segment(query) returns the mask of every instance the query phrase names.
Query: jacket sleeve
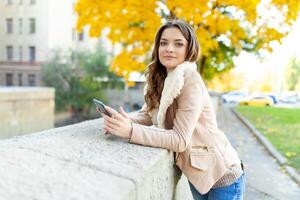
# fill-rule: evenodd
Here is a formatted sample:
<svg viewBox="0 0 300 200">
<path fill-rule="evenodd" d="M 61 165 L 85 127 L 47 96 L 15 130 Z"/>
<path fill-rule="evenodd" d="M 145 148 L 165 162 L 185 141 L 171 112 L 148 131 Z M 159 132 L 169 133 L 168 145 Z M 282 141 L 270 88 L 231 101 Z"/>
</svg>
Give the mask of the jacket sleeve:
<svg viewBox="0 0 300 200">
<path fill-rule="evenodd" d="M 164 148 L 176 152 L 183 152 L 187 148 L 196 125 L 206 101 L 208 93 L 199 73 L 194 72 L 188 76 L 185 76 L 184 85 L 182 89 L 180 94 L 177 99 L 178 107 L 176 111 L 173 125 L 172 129 L 168 130 L 153 127 L 149 127 L 133 123 L 133 127 L 131 137 L 129 142 L 134 143 L 140 144 L 148 146 Z"/>
<path fill-rule="evenodd" d="M 150 126 L 152 125 L 152 121 L 151 118 L 148 113 L 146 109 L 147 107 L 146 108 L 146 104 L 145 102 L 143 106 L 142 106 L 141 110 L 136 113 L 130 115 L 130 119 L 132 123 L 141 124 L 141 125 Z"/>
</svg>

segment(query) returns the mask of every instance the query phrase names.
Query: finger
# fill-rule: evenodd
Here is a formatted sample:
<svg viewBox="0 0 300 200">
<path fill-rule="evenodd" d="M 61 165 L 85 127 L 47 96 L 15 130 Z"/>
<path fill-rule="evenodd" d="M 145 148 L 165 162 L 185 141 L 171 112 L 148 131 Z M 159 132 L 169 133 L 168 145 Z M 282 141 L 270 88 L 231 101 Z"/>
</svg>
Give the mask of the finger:
<svg viewBox="0 0 300 200">
<path fill-rule="evenodd" d="M 120 112 L 124 117 L 129 118 L 129 116 L 124 110 L 122 106 L 120 106 Z"/>
<path fill-rule="evenodd" d="M 104 128 L 103 128 L 102 132 L 105 134 L 107 134 L 108 131 Z"/>
<path fill-rule="evenodd" d="M 109 117 L 106 115 L 104 116 L 103 117 L 105 122 L 113 124 L 119 126 L 120 124 L 119 120 L 115 119 L 111 117 Z"/>
<path fill-rule="evenodd" d="M 109 118 L 111 118 L 109 116 L 104 113 L 100 112 L 103 118 L 106 118 L 104 117 Z"/>
<path fill-rule="evenodd" d="M 104 135 L 109 135 L 111 133 L 105 128 L 103 128 L 103 131 Z"/>
<path fill-rule="evenodd" d="M 108 131 L 106 132 L 108 132 L 112 134 L 116 135 L 116 130 L 113 128 L 107 126 L 107 127 L 104 128 Z"/>
<path fill-rule="evenodd" d="M 121 115 L 115 110 L 112 108 L 108 106 L 105 106 L 105 109 L 109 112 L 117 119 L 122 119 Z"/>
<path fill-rule="evenodd" d="M 119 126 L 115 124 L 113 124 L 109 122 L 108 122 L 104 124 L 104 127 L 107 128 L 108 127 L 116 130 L 119 129 Z"/>
</svg>

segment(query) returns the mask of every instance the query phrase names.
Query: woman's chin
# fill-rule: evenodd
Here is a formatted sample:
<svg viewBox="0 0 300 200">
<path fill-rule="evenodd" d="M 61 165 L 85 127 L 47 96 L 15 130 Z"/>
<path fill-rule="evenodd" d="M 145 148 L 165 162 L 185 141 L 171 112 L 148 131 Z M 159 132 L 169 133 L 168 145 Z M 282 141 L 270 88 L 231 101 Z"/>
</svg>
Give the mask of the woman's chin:
<svg viewBox="0 0 300 200">
<path fill-rule="evenodd" d="M 178 64 L 177 63 L 173 63 L 172 61 L 172 63 L 168 62 L 164 62 L 166 63 L 162 63 L 164 67 L 165 66 L 168 70 L 169 69 L 175 68 Z"/>
</svg>

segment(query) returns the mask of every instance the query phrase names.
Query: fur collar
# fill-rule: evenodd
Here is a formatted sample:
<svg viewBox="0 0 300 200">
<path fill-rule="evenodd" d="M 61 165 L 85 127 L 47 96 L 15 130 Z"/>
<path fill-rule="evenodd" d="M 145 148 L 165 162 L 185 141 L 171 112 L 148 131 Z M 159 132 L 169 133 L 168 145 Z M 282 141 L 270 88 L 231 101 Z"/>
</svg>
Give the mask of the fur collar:
<svg viewBox="0 0 300 200">
<path fill-rule="evenodd" d="M 149 114 L 152 120 L 153 124 L 157 126 L 159 128 L 165 128 L 165 123 L 166 113 L 168 108 L 173 102 L 175 98 L 179 95 L 184 85 L 184 74 L 187 69 L 191 68 L 196 70 L 197 68 L 196 64 L 193 62 L 184 62 L 172 70 L 168 72 L 167 76 L 164 82 L 164 87 L 163 89 L 159 107 L 150 111 Z M 147 90 L 147 84 L 145 87 L 144 94 Z"/>
</svg>

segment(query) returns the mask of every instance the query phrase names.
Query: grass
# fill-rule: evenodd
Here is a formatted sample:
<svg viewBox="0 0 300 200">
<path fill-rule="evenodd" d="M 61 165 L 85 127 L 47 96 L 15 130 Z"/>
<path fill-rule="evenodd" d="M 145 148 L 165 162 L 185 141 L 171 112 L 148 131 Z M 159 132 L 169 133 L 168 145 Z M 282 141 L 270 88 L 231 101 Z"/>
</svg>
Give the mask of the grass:
<svg viewBox="0 0 300 200">
<path fill-rule="evenodd" d="M 254 107 L 240 106 L 236 109 L 244 116 L 265 136 L 281 154 L 285 156 L 288 160 L 288 164 L 295 168 L 300 173 L 300 108 L 286 108 L 264 107 Z"/>
</svg>

